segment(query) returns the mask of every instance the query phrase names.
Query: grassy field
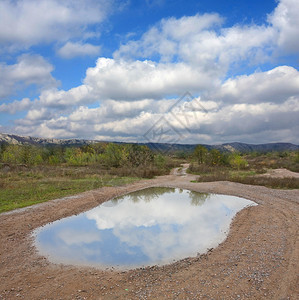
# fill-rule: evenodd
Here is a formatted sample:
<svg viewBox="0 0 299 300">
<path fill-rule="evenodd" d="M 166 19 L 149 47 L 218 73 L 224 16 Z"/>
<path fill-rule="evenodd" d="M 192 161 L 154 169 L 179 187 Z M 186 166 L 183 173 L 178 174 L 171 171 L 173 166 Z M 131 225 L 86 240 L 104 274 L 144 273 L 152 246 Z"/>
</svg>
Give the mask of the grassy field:
<svg viewBox="0 0 299 300">
<path fill-rule="evenodd" d="M 0 170 L 0 213 L 7 211 L 66 196 L 72 195 L 104 186 L 119 186 L 139 180 L 141 178 L 135 177 L 122 177 L 115 175 L 108 174 L 106 171 L 90 167 L 77 167 L 55 166 L 57 167 L 46 166 L 32 167 L 30 168 L 22 166 L 16 166 L 12 167 L 5 167 Z"/>
<path fill-rule="evenodd" d="M 145 146 L 126 144 L 128 145 L 121 145 L 110 143 L 99 143 L 97 144 L 79 147 L 44 147 L 28 145 L 14 145 L 2 144 L 0 148 L 0 213 L 61 197 L 72 195 L 104 186 L 118 186 L 133 182 L 142 178 L 152 178 L 159 175 L 169 174 L 170 169 L 180 165 L 178 160 L 155 153 Z"/>
<path fill-rule="evenodd" d="M 62 197 L 73 195 L 86 191 L 105 186 L 119 186 L 145 178 L 151 178 L 155 176 L 169 174 L 169 170 L 180 165 L 184 160 L 171 157 L 157 155 L 150 163 L 123 165 L 116 167 L 98 163 L 90 163 L 86 165 L 82 162 L 76 166 L 66 162 L 53 165 L 49 163 L 36 165 L 17 163 L 0 163 L 0 213 L 11 210 Z M 297 152 L 273 153 L 261 154 L 253 153 L 246 155 L 238 155 L 238 160 L 230 160 L 233 156 L 227 156 L 212 151 L 205 153 L 207 159 L 201 163 L 194 157 L 187 158 L 191 163 L 188 172 L 199 175 L 198 181 L 202 182 L 221 181 L 225 180 L 247 184 L 261 185 L 273 188 L 287 189 L 299 189 L 299 178 L 274 178 L 257 176 L 266 173 L 268 169 L 284 168 L 299 173 L 299 156 Z M 132 157 L 138 161 L 137 150 Z M 19 151 L 24 148 L 15 148 Z M 82 153 L 78 152 L 79 158 Z"/>
<path fill-rule="evenodd" d="M 252 154 L 241 156 L 248 163 L 245 167 L 238 169 L 228 166 L 200 164 L 193 162 L 189 168 L 189 172 L 195 174 L 200 175 L 197 182 L 227 181 L 237 182 L 245 184 L 258 185 L 274 188 L 285 189 L 299 189 L 299 178 L 275 178 L 258 176 L 267 172 L 267 170 L 272 169 L 284 168 L 294 172 L 299 172 L 299 168 L 298 153 L 293 152 L 291 153 L 284 153 Z"/>
</svg>

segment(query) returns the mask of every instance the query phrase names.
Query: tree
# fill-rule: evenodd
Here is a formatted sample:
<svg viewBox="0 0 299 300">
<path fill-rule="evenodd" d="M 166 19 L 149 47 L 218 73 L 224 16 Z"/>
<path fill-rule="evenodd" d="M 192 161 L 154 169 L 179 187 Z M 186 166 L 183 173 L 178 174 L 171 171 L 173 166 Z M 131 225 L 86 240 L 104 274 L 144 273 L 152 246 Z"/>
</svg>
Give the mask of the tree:
<svg viewBox="0 0 299 300">
<path fill-rule="evenodd" d="M 103 155 L 104 164 L 105 164 L 109 167 L 119 167 L 121 162 L 122 156 L 121 146 L 113 143 L 109 143 L 104 154 Z"/>
<path fill-rule="evenodd" d="M 238 154 L 234 154 L 230 160 L 230 165 L 235 168 L 236 168 L 239 170 L 241 167 L 242 169 L 248 166 L 248 162 L 240 155 Z"/>
<path fill-rule="evenodd" d="M 164 168 L 166 164 L 166 160 L 165 157 L 160 154 L 159 154 L 155 156 L 154 160 L 155 164 L 159 169 L 163 169 Z"/>
<path fill-rule="evenodd" d="M 212 149 L 209 153 L 209 161 L 211 165 L 219 165 L 221 161 L 221 155 L 220 151 L 216 149 Z"/>
<path fill-rule="evenodd" d="M 207 148 L 201 145 L 200 145 L 196 146 L 196 147 L 194 151 L 194 156 L 197 160 L 199 165 L 200 164 L 203 164 L 206 160 L 207 155 L 208 151 L 209 150 L 205 149 Z"/>
</svg>

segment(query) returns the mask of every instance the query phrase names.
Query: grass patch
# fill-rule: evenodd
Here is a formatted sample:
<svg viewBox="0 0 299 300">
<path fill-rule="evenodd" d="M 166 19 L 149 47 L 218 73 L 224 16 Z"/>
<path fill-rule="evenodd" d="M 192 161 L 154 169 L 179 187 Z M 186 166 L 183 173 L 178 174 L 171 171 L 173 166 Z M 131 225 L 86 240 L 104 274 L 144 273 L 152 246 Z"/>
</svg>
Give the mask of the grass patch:
<svg viewBox="0 0 299 300">
<path fill-rule="evenodd" d="M 233 177 L 230 181 L 238 182 L 240 183 L 247 184 L 264 186 L 272 188 L 285 189 L 299 189 L 299 179 L 297 178 L 280 178 L 260 177 L 254 177 L 248 176 L 250 177 Z"/>
<path fill-rule="evenodd" d="M 215 168 L 212 172 L 208 173 L 198 174 L 201 176 L 197 180 L 197 182 L 203 182 L 224 181 L 228 181 L 241 183 L 245 184 L 265 186 L 267 187 L 281 189 L 299 189 L 299 178 L 274 178 L 268 177 L 256 176 L 254 175 L 259 174 L 252 170 L 246 171 L 233 171 L 228 169 L 224 169 L 218 170 Z"/>
<path fill-rule="evenodd" d="M 131 183 L 140 179 L 136 177 L 120 177 L 116 175 L 109 174 L 102 170 L 95 169 L 84 167 L 77 168 L 67 167 L 38 167 L 29 169 L 21 169 L 17 168 L 8 170 L 0 170 L 0 213 L 18 208 L 24 207 L 58 198 L 77 194 L 86 191 L 105 186 L 118 186 Z"/>
</svg>

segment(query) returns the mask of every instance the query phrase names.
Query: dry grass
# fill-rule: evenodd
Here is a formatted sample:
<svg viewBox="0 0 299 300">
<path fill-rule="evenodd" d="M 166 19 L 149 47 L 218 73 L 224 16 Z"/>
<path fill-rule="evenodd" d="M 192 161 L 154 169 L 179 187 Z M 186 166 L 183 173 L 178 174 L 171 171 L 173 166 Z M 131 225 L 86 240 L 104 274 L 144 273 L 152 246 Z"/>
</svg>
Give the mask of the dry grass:
<svg viewBox="0 0 299 300">
<path fill-rule="evenodd" d="M 285 189 L 299 189 L 299 178 L 288 178 L 290 177 L 282 178 L 263 177 L 255 176 L 233 176 L 228 172 L 222 172 L 216 173 L 216 172 L 212 174 L 203 175 L 198 178 L 198 182 L 203 182 L 224 181 L 228 181 L 241 183 L 245 184 L 256 185 L 264 186 L 272 188 Z"/>
<path fill-rule="evenodd" d="M 214 166 L 203 164 L 192 163 L 189 168 L 189 172 L 200 176 L 198 180 L 200 182 L 227 181 L 237 182 L 246 184 L 266 186 L 267 187 L 285 189 L 299 189 L 299 179 L 290 177 L 282 178 L 278 178 L 257 176 L 257 175 L 266 173 L 268 169 L 286 168 L 287 169 L 294 172 L 299 172 L 298 153 L 294 152 L 288 153 L 280 153 L 256 154 L 249 154 L 243 157 L 248 161 L 248 166 L 240 170 L 234 169 L 228 166 Z"/>
</svg>

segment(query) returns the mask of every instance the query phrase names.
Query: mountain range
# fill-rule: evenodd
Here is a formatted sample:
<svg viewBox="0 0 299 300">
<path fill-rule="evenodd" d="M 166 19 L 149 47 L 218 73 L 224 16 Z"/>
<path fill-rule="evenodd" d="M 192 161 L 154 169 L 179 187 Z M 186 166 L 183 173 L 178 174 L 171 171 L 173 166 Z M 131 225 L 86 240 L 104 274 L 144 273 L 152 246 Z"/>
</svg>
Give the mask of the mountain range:
<svg viewBox="0 0 299 300">
<path fill-rule="evenodd" d="M 98 142 L 104 142 L 102 141 L 95 140 L 75 139 L 57 139 L 41 138 L 26 136 L 22 136 L 11 134 L 6 134 L 0 133 L 0 144 L 7 143 L 5 144 L 28 145 L 53 146 L 80 146 L 97 143 Z M 217 145 L 213 145 L 201 144 L 210 150 L 212 149 L 216 149 L 223 152 L 242 152 L 242 153 L 255 151 L 259 152 L 282 151 L 299 151 L 299 146 L 291 143 L 277 143 L 255 144 L 251 144 L 236 142 L 226 143 Z M 138 144 L 147 146 L 153 150 L 172 153 L 180 151 L 189 153 L 193 151 L 198 144 L 178 144 L 156 143 L 138 143 Z M 120 142 L 114 142 L 119 144 Z"/>
</svg>

